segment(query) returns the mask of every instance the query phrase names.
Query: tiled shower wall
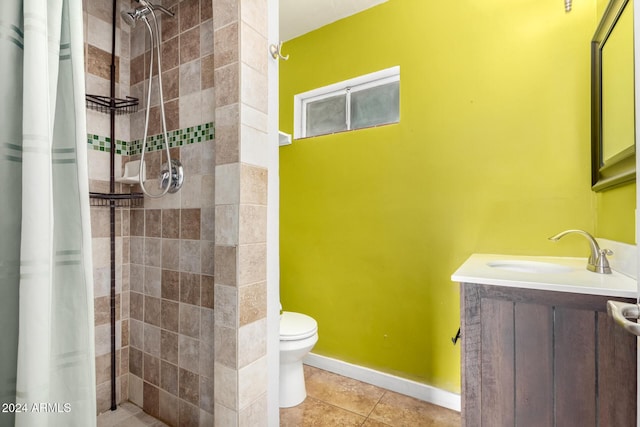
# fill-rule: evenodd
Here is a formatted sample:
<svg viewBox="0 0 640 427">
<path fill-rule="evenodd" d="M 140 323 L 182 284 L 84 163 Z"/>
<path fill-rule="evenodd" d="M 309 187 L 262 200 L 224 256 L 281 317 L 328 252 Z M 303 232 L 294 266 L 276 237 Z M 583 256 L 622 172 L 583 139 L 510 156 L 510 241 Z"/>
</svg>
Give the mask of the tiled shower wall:
<svg viewBox="0 0 640 427">
<path fill-rule="evenodd" d="M 180 159 L 186 170 L 185 184 L 179 192 L 159 199 L 145 197 L 144 207 L 116 210 L 116 248 L 118 401 L 130 400 L 171 425 L 264 425 L 266 421 L 267 383 L 266 340 L 266 211 L 267 170 L 266 0 L 166 0 L 161 3 L 176 13 L 175 18 L 161 18 L 163 64 L 161 68 L 167 124 L 172 137 L 216 122 L 216 137 L 179 139 L 171 150 L 171 156 Z M 129 28 L 117 18 L 117 97 L 138 96 L 141 109 L 136 114 L 116 117 L 116 137 L 120 151 L 116 157 L 116 176 L 121 175 L 122 162 L 136 159 L 143 133 L 147 100 L 146 85 L 150 55 L 144 24 Z M 109 268 L 108 208 L 92 208 L 93 241 L 96 295 L 96 345 L 99 413 L 109 409 L 110 370 L 108 310 Z M 102 0 L 84 0 L 87 74 L 87 93 L 108 95 L 111 42 L 111 4 Z M 109 116 L 88 110 L 89 160 L 91 191 L 108 192 L 109 166 Z M 150 105 L 150 136 L 160 132 L 160 109 L 158 92 L 152 91 Z M 146 153 L 147 177 L 157 176 L 166 155 L 158 151 Z M 140 6 L 134 1 L 118 1 L 120 11 Z M 116 191 L 129 192 L 130 187 L 117 185 Z M 149 190 L 158 192 L 157 185 L 150 181 Z M 156 66 L 153 79 L 158 80 Z"/>
<path fill-rule="evenodd" d="M 97 402 L 98 412 L 103 412 L 111 407 L 111 343 L 110 308 L 110 216 L 108 207 L 91 207 L 93 261 L 94 275 Z M 84 21 L 86 93 L 109 97 L 110 89 L 110 70 L 112 43 L 112 16 L 111 3 L 100 0 L 83 0 Z M 115 225 L 116 235 L 115 245 L 116 265 L 115 283 L 116 287 L 116 397 L 118 403 L 128 399 L 129 344 L 129 294 L 128 235 L 129 209 L 117 208 Z M 88 149 L 90 192 L 109 193 L 109 153 L 103 149 Z M 118 36 L 116 47 L 116 96 L 121 97 L 128 94 L 129 66 L 128 43 L 122 43 Z M 110 134 L 109 115 L 91 110 L 87 110 L 87 132 L 92 135 L 99 135 L 106 139 Z M 127 116 L 116 116 L 116 138 L 122 140 L 129 140 L 129 121 Z M 123 188 L 117 184 L 116 192 L 122 192 Z M 119 173 L 119 155 L 115 164 Z"/>
<path fill-rule="evenodd" d="M 184 186 L 179 192 L 159 199 L 145 198 L 144 208 L 116 208 L 117 401 L 130 400 L 171 425 L 211 425 L 213 421 L 213 356 L 213 324 L 214 172 L 215 164 L 212 122 L 214 117 L 212 0 L 163 1 L 164 6 L 175 12 L 176 17 L 161 19 L 163 88 L 168 128 L 172 142 L 171 156 L 182 161 L 186 174 Z M 139 152 L 144 130 L 147 94 L 149 56 L 149 39 L 143 23 L 131 28 L 117 17 L 116 67 L 117 97 L 134 96 L 140 99 L 140 108 L 137 113 L 116 117 L 116 138 L 119 142 L 116 160 L 116 177 L 120 176 L 122 163 L 139 157 L 125 154 Z M 96 337 L 98 413 L 110 408 L 109 234 L 109 208 L 93 207 L 92 214 L 95 282 Z M 111 54 L 111 2 L 84 0 L 85 22 L 87 93 L 108 96 Z M 87 130 L 90 135 L 89 166 L 92 191 L 109 193 L 109 115 L 88 110 Z M 152 92 L 149 136 L 161 132 L 158 89 Z M 158 176 L 164 154 L 156 150 L 146 154 L 147 177 Z M 140 4 L 118 1 L 118 10 L 130 10 Z M 138 186 L 133 187 L 117 184 L 116 192 L 140 191 Z M 158 193 L 157 181 L 147 184 L 151 192 Z M 158 81 L 156 66 L 154 76 L 154 88 Z"/>
</svg>

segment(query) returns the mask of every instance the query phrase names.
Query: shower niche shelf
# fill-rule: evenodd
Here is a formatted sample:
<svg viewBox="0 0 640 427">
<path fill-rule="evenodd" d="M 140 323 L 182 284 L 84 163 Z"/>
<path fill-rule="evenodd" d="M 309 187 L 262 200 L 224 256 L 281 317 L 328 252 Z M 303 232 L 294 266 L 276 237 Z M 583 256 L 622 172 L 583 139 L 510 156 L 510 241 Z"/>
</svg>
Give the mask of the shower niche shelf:
<svg viewBox="0 0 640 427">
<path fill-rule="evenodd" d="M 90 206 L 110 207 L 112 202 L 114 202 L 114 207 L 124 208 L 137 207 L 143 207 L 144 197 L 143 193 L 131 193 L 123 194 L 90 192 Z"/>
<path fill-rule="evenodd" d="M 129 114 L 134 113 L 138 110 L 138 106 L 139 102 L 138 98 L 126 96 L 126 99 L 116 98 L 105 96 L 86 94 L 86 108 L 104 113 L 109 113 L 112 111 L 117 115 Z"/>
</svg>

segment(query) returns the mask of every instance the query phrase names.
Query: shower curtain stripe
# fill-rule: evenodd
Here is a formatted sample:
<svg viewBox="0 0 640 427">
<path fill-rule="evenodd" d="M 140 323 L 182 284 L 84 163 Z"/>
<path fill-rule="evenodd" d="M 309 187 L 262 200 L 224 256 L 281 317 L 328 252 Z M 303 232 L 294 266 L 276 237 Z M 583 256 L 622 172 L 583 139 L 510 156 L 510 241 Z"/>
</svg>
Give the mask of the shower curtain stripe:
<svg viewBox="0 0 640 427">
<path fill-rule="evenodd" d="M 86 116 L 84 100 L 83 16 L 81 0 L 3 0 L 0 4 L 0 76 L 0 99 L 14 103 L 4 106 L 0 121 L 3 132 L 0 161 L 0 181 L 11 183 L 0 194 L 0 314 L 0 325 L 3 341 L 0 347 L 0 403 L 21 405 L 26 411 L 0 412 L 0 426 L 50 427 L 61 426 L 96 426 L 96 413 L 93 293 L 86 142 Z M 68 410 L 56 411 L 29 411 L 43 404 Z"/>
</svg>

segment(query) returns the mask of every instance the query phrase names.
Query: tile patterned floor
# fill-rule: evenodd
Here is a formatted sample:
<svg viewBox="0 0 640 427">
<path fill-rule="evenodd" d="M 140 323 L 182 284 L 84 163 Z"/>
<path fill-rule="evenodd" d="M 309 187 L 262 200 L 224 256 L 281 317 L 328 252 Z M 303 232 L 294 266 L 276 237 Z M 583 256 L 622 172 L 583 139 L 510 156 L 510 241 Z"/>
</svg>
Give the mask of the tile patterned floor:
<svg viewBox="0 0 640 427">
<path fill-rule="evenodd" d="M 97 427 L 167 427 L 167 425 L 147 414 L 142 411 L 142 409 L 130 402 L 126 402 L 120 405 L 119 405 L 116 411 L 110 411 L 100 414 L 97 418 Z"/>
<path fill-rule="evenodd" d="M 302 404 L 292 408 L 280 409 L 280 427 L 401 427 L 457 427 L 461 425 L 460 413 L 346 377 L 305 365 L 305 371 L 307 398 Z M 98 418 L 98 427 L 166 427 L 166 425 L 143 412 L 140 408 L 128 402 L 119 406 L 118 410 L 101 414 Z"/>
<path fill-rule="evenodd" d="M 461 426 L 460 413 L 400 394 L 352 379 L 305 365 L 305 371 L 307 398 L 303 403 L 295 407 L 280 410 L 280 427 L 331 427 L 335 426 L 390 427 L 427 427 L 431 426 L 444 427 Z"/>
</svg>

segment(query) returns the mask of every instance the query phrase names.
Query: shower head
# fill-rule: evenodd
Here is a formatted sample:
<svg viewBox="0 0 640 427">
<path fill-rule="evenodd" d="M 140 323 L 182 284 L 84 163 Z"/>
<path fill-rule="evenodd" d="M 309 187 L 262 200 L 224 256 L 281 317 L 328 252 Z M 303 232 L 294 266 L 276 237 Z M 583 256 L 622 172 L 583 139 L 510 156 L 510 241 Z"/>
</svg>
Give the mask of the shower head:
<svg viewBox="0 0 640 427">
<path fill-rule="evenodd" d="M 142 6 L 130 11 L 121 11 L 121 15 L 123 19 L 129 26 L 134 27 L 137 22 L 144 17 L 152 12 L 151 8 L 147 6 Z"/>
<path fill-rule="evenodd" d="M 153 11 L 158 10 L 163 13 L 173 18 L 174 13 L 160 5 L 155 5 L 148 1 L 144 0 L 139 0 L 137 1 L 143 5 L 131 11 L 122 11 L 121 15 L 124 21 L 130 26 L 134 27 L 137 21 L 152 13 Z"/>
</svg>

